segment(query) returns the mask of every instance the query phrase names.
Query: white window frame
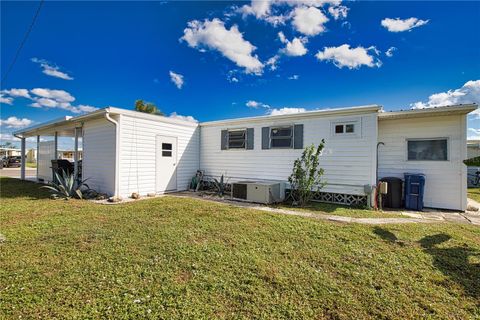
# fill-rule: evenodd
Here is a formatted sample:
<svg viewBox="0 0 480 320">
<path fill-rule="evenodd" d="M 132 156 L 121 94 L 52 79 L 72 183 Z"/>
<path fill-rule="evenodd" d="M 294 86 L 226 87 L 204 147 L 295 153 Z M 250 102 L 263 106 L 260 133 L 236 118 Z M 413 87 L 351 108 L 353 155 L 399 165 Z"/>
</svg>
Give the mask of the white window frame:
<svg viewBox="0 0 480 320">
<path fill-rule="evenodd" d="M 424 137 L 422 138 L 406 138 L 405 141 L 405 161 L 410 163 L 415 162 L 429 162 L 442 163 L 449 162 L 450 160 L 450 151 L 451 147 L 450 142 L 450 138 L 448 137 Z M 424 141 L 427 140 L 446 140 L 447 150 L 447 159 L 445 160 L 410 160 L 409 157 L 408 152 L 409 154 L 408 146 L 408 142 L 411 141 Z"/>
<path fill-rule="evenodd" d="M 237 128 L 235 129 L 227 129 L 227 150 L 246 150 L 247 148 L 247 143 L 248 139 L 247 137 L 248 131 L 247 133 L 247 128 Z M 243 131 L 245 132 L 244 143 L 244 147 L 235 147 L 231 148 L 230 145 L 230 132 L 237 132 L 239 131 Z"/>
<path fill-rule="evenodd" d="M 294 124 L 288 125 L 282 125 L 270 126 L 269 129 L 269 149 L 293 149 L 294 147 L 294 128 L 295 128 Z M 272 130 L 277 129 L 284 129 L 286 128 L 290 128 L 291 130 L 291 139 L 290 146 L 288 147 L 274 147 L 272 146 Z M 280 137 L 275 137 L 273 139 L 277 139 Z"/>
<path fill-rule="evenodd" d="M 335 136 L 358 136 L 359 134 L 359 122 L 357 121 L 343 121 L 341 122 L 333 122 L 332 125 L 332 135 Z M 346 129 L 347 125 L 353 125 L 354 127 L 354 131 L 352 132 L 346 132 Z M 343 128 L 343 132 L 339 133 L 336 132 L 336 127 L 338 126 L 342 126 Z"/>
</svg>

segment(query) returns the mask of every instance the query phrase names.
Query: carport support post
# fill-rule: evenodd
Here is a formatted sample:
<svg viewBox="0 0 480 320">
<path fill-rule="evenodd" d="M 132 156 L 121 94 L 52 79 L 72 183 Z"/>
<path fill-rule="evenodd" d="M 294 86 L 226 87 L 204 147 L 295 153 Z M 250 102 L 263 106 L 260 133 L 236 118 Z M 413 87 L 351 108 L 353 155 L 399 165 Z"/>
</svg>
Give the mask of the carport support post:
<svg viewBox="0 0 480 320">
<path fill-rule="evenodd" d="M 37 139 L 36 154 L 36 174 L 37 180 L 38 182 L 39 165 L 39 159 L 40 143 L 40 135 L 37 135 Z"/>
<path fill-rule="evenodd" d="M 58 134 L 59 133 L 55 132 L 54 137 L 54 160 L 57 160 L 58 158 Z"/>
<path fill-rule="evenodd" d="M 25 158 L 26 145 L 26 141 L 25 137 L 22 137 L 21 140 L 21 179 L 24 180 L 25 180 L 25 170 L 26 164 L 25 165 L 26 156 Z"/>
<path fill-rule="evenodd" d="M 81 128 L 76 127 L 75 130 L 74 149 L 74 175 L 75 179 L 78 179 L 78 163 L 79 159 L 78 148 L 78 139 L 80 134 Z"/>
</svg>

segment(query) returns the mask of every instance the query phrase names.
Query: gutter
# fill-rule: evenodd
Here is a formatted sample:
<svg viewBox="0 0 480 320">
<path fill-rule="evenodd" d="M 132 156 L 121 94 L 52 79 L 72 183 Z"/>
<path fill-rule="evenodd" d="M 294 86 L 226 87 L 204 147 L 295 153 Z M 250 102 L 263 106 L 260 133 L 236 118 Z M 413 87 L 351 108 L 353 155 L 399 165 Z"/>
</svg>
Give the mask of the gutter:
<svg viewBox="0 0 480 320">
<path fill-rule="evenodd" d="M 114 185 L 114 196 L 118 196 L 119 188 L 119 150 L 120 152 L 119 143 L 119 131 L 120 129 L 119 124 L 117 121 L 110 117 L 109 111 L 111 110 L 107 109 L 105 111 L 105 116 L 106 120 L 114 124 L 116 131 L 116 135 L 115 156 L 115 169 L 114 180 L 115 178 Z"/>
</svg>

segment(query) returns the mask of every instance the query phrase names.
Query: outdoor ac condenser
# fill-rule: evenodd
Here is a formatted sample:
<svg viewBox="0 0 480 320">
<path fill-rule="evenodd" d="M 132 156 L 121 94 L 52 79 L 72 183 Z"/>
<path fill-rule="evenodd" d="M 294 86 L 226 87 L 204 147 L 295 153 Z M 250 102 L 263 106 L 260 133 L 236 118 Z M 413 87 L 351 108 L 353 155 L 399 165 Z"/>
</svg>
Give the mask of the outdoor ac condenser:
<svg viewBox="0 0 480 320">
<path fill-rule="evenodd" d="M 232 197 L 239 199 L 243 199 L 251 202 L 267 204 L 284 201 L 285 190 L 283 184 L 278 182 L 261 182 L 243 181 L 241 182 L 233 183 L 232 188 Z"/>
</svg>

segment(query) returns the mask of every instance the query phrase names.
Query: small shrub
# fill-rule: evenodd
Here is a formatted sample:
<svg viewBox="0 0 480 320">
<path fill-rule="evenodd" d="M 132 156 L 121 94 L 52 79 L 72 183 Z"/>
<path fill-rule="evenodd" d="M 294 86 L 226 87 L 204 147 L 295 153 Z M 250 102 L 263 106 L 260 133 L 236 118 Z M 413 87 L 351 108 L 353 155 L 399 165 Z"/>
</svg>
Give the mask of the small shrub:
<svg viewBox="0 0 480 320">
<path fill-rule="evenodd" d="M 56 182 L 52 182 L 46 186 L 42 186 L 41 188 L 49 189 L 52 194 L 52 198 L 56 199 L 58 198 L 67 200 L 71 198 L 83 199 L 82 187 L 83 188 L 87 187 L 85 191 L 91 190 L 85 182 L 86 180 L 81 181 L 77 181 L 73 174 L 67 174 L 63 169 L 61 175 L 56 172 L 55 173 Z"/>
<path fill-rule="evenodd" d="M 222 197 L 225 193 L 227 184 L 228 183 L 224 182 L 224 176 L 223 173 L 219 181 L 215 178 L 213 178 L 213 182 L 218 195 Z"/>
<path fill-rule="evenodd" d="M 319 158 L 324 147 L 325 140 L 323 139 L 316 149 L 313 144 L 305 148 L 300 159 L 295 160 L 292 173 L 288 179 L 291 187 L 291 196 L 295 205 L 298 203 L 302 207 L 311 200 L 313 195 L 312 192 L 313 189 L 319 190 L 324 187 L 325 182 L 322 182 L 322 177 L 324 173 L 324 169 L 319 167 Z"/>
</svg>

